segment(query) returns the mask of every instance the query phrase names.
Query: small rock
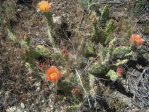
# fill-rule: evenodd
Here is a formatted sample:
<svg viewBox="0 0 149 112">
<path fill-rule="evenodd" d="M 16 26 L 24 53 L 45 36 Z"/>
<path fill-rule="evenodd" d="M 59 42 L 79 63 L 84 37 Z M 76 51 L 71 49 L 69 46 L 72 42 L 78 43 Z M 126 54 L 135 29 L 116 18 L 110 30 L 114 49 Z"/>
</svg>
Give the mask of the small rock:
<svg viewBox="0 0 149 112">
<path fill-rule="evenodd" d="M 25 107 L 24 103 L 19 104 L 22 106 L 20 107 L 24 109 Z"/>
<path fill-rule="evenodd" d="M 15 112 L 24 112 L 22 109 L 18 108 L 17 109 Z"/>
<path fill-rule="evenodd" d="M 57 24 L 62 24 L 62 20 L 61 16 L 55 16 L 57 17 L 53 17 L 53 22 Z"/>
<path fill-rule="evenodd" d="M 42 84 L 40 82 L 36 82 L 34 85 L 34 86 L 38 87 Z"/>
<path fill-rule="evenodd" d="M 12 106 L 14 107 L 11 107 L 7 109 L 6 108 L 6 112 L 15 112 L 17 108 L 15 107 L 17 106 Z"/>
<path fill-rule="evenodd" d="M 44 100 L 42 100 L 42 103 L 44 103 Z"/>
<path fill-rule="evenodd" d="M 36 91 L 39 91 L 40 89 L 40 87 L 37 87 Z"/>
<path fill-rule="evenodd" d="M 149 112 L 149 109 L 148 109 L 144 112 Z"/>
</svg>

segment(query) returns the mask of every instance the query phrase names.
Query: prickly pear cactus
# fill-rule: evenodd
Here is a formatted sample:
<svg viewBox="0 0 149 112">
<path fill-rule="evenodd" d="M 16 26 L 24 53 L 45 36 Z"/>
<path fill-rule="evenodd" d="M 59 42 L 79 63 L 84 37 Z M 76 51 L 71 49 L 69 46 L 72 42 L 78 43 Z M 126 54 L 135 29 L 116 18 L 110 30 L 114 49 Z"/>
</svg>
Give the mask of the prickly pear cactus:
<svg viewBox="0 0 149 112">
<path fill-rule="evenodd" d="M 124 56 L 128 54 L 129 52 L 130 54 L 131 49 L 129 47 L 121 46 L 119 47 L 118 47 L 114 49 L 112 54 L 114 58 L 124 58 Z"/>
<path fill-rule="evenodd" d="M 102 76 L 108 73 L 109 69 L 109 67 L 107 65 L 103 64 L 95 64 L 90 68 L 89 73 L 90 73 L 98 77 L 99 75 L 99 78 L 101 74 Z"/>
<path fill-rule="evenodd" d="M 42 45 L 37 45 L 35 49 L 35 50 L 38 54 L 42 56 L 49 57 L 50 55 L 50 50 Z"/>
<path fill-rule="evenodd" d="M 109 6 L 105 6 L 102 12 L 101 16 L 98 17 L 97 15 L 99 14 L 96 13 L 97 18 L 96 16 L 96 19 L 99 19 L 97 21 L 93 23 L 93 35 L 92 40 L 96 43 L 100 42 L 100 44 L 105 45 L 107 45 L 112 39 L 111 34 L 114 30 L 114 24 L 113 20 L 109 20 Z"/>
<path fill-rule="evenodd" d="M 95 55 L 94 44 L 91 40 L 87 40 L 84 44 L 83 51 L 84 56 L 87 57 L 94 56 Z"/>
<path fill-rule="evenodd" d="M 109 71 L 106 76 L 107 76 L 111 79 L 109 80 L 115 81 L 119 78 L 118 77 L 117 73 L 113 70 L 109 70 Z"/>
<path fill-rule="evenodd" d="M 112 33 L 114 30 L 114 24 L 113 20 L 109 20 L 107 23 L 105 30 L 105 39 L 106 37 L 104 44 L 105 45 L 106 45 L 113 39 L 112 34 Z"/>
<path fill-rule="evenodd" d="M 113 20 L 109 20 L 107 23 L 105 31 L 109 34 L 109 33 L 113 32 L 114 28 L 114 21 Z"/>
<path fill-rule="evenodd" d="M 103 10 L 101 14 L 100 22 L 103 28 L 104 26 L 105 28 L 106 23 L 109 18 L 109 7 L 110 6 L 106 5 Z"/>
<path fill-rule="evenodd" d="M 97 27 L 94 28 L 94 33 L 92 38 L 93 42 L 98 43 L 99 42 L 103 45 L 106 39 L 104 30 L 100 29 Z"/>
<path fill-rule="evenodd" d="M 95 49 L 95 51 L 100 58 L 100 61 L 93 64 L 90 68 L 88 72 L 93 75 L 99 77 L 104 77 L 106 76 L 110 78 L 110 80 L 115 81 L 118 79 L 118 75 L 117 74 L 113 69 L 117 68 L 118 66 L 122 66 L 122 65 L 127 63 L 129 59 L 132 55 L 131 47 L 123 46 L 119 46 L 117 47 L 118 43 L 117 45 L 118 40 L 115 36 L 114 38 L 114 31 L 115 29 L 114 20 L 109 20 L 109 12 L 110 14 L 109 6 L 106 5 L 102 11 L 101 10 L 101 15 L 98 15 L 96 11 L 96 21 L 93 22 L 93 32 L 92 39 L 90 43 L 98 44 L 98 50 Z M 87 50 L 85 51 L 89 51 L 85 53 L 87 54 L 91 54 L 92 53 L 91 51 L 93 50 Z M 85 46 L 86 49 L 88 49 L 88 46 Z M 92 45 L 90 44 L 89 44 L 90 46 Z"/>
</svg>

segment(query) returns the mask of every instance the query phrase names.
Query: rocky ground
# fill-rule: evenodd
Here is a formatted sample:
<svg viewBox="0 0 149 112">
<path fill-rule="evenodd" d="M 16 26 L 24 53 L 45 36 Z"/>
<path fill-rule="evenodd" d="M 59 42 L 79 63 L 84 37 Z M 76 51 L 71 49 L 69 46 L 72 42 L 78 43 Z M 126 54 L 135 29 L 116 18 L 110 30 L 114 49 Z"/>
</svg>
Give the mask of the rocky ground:
<svg viewBox="0 0 149 112">
<path fill-rule="evenodd" d="M 9 21 L 11 26 L 16 33 L 17 39 L 27 38 L 31 38 L 32 44 L 33 45 L 43 44 L 49 46 L 49 45 L 46 39 L 47 35 L 46 31 L 47 27 L 43 15 L 37 12 L 36 7 L 37 1 L 33 0 L 0 0 L 0 21 L 4 21 L 0 23 L 0 56 L 0 111 L 3 112 L 69 112 L 73 111 L 68 109 L 71 105 L 71 99 L 66 99 L 60 100 L 62 96 L 56 96 L 48 85 L 48 83 L 42 80 L 40 76 L 31 71 L 30 72 L 25 69 L 24 63 L 21 59 L 23 52 L 21 48 L 21 50 L 17 47 L 12 42 L 8 40 L 6 33 L 6 27 Z M 67 45 L 66 46 L 71 49 L 71 44 L 69 40 L 70 38 L 73 43 L 75 47 L 77 44 L 80 41 L 79 36 L 83 36 L 86 37 L 90 31 L 89 27 L 89 23 L 83 22 L 81 27 L 83 31 L 79 31 L 79 27 L 84 14 L 83 10 L 80 6 L 78 0 L 63 0 L 65 1 L 57 0 L 50 0 L 54 6 L 54 17 L 61 16 L 65 24 L 64 25 L 57 35 L 57 43 L 61 46 Z M 124 27 L 123 30 L 117 28 L 117 34 L 118 36 L 123 34 L 123 32 L 127 31 L 128 26 L 133 27 L 133 33 L 141 33 L 149 43 L 149 2 L 147 1 L 145 5 L 141 8 L 139 10 L 134 7 L 137 5 L 135 0 L 100 0 L 100 4 L 109 4 L 111 8 L 111 17 L 118 21 L 125 20 L 125 21 L 121 23 L 121 27 Z M 106 81 L 100 82 L 99 78 L 96 83 L 97 88 L 97 92 L 99 95 L 96 100 L 100 103 L 93 109 L 88 109 L 88 105 L 83 105 L 77 112 L 101 112 L 99 111 L 108 112 L 148 112 L 149 105 L 145 108 L 140 108 L 134 105 L 132 95 L 128 94 L 123 94 L 117 91 L 111 87 L 111 82 L 108 86 Z M 136 14 L 140 14 L 135 16 L 133 20 L 129 20 L 135 10 L 138 11 Z M 149 62 L 149 57 L 148 53 L 144 54 L 144 58 Z M 4 13 L 3 8 L 7 9 Z M 149 66 L 148 62 L 145 67 Z M 98 101 L 98 97 L 102 98 Z M 149 48 L 147 45 L 145 49 Z M 80 33 L 78 37 L 78 32 Z M 119 102 L 119 100 L 124 99 Z"/>
</svg>

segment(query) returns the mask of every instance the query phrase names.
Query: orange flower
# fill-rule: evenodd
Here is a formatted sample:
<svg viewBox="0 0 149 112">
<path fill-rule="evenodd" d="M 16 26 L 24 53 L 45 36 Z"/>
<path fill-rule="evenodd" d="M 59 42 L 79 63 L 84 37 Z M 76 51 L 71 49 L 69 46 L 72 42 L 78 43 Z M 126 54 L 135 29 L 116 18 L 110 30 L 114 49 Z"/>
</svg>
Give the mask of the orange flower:
<svg viewBox="0 0 149 112">
<path fill-rule="evenodd" d="M 47 69 L 45 75 L 46 73 L 46 80 L 52 82 L 53 83 L 57 83 L 58 81 L 62 76 L 62 75 L 55 66 L 51 66 L 51 67 Z"/>
<path fill-rule="evenodd" d="M 37 10 L 43 13 L 46 13 L 51 11 L 52 9 L 52 4 L 47 1 L 43 1 L 45 0 L 42 1 L 37 4 Z"/>
<path fill-rule="evenodd" d="M 144 43 L 144 39 L 141 38 L 140 35 L 136 34 L 133 34 L 130 39 L 129 38 L 130 43 L 134 44 L 137 48 L 138 47 Z"/>
</svg>

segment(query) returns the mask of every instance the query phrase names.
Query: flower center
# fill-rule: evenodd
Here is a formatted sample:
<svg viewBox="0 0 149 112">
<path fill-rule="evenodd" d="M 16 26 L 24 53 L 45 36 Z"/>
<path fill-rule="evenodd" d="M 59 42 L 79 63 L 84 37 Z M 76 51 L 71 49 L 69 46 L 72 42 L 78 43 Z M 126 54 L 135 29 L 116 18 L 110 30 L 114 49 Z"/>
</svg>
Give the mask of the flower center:
<svg viewBox="0 0 149 112">
<path fill-rule="evenodd" d="M 49 75 L 51 76 L 49 77 L 54 78 L 57 74 L 56 73 L 53 73 Z"/>
</svg>

